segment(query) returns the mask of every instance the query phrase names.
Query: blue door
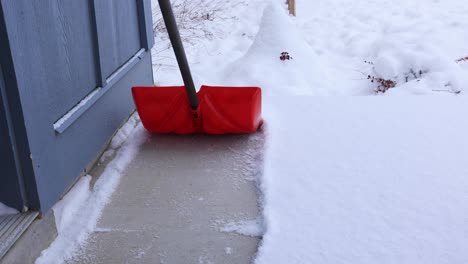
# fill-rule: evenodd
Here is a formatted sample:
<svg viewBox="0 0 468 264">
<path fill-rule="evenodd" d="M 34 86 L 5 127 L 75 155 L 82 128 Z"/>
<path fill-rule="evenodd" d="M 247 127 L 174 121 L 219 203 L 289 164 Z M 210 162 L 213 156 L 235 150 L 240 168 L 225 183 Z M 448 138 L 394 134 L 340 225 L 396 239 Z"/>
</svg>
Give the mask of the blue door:
<svg viewBox="0 0 468 264">
<path fill-rule="evenodd" d="M 1 0 L 0 5 L 0 46 L 1 59 L 5 81 L 2 87 L 9 94 L 0 101 L 10 103 L 10 110 L 0 107 L 1 167 L 0 200 L 21 210 L 24 206 L 37 210 L 47 211 L 71 188 L 80 175 L 85 174 L 115 131 L 134 110 L 130 87 L 153 84 L 151 54 L 150 50 L 153 42 L 150 0 Z"/>
</svg>

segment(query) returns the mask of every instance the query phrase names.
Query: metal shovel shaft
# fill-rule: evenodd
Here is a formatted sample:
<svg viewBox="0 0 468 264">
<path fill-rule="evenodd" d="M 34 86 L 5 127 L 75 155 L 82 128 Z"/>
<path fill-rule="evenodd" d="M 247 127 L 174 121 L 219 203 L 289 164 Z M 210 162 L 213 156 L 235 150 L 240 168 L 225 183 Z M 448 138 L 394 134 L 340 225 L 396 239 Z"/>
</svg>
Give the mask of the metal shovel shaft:
<svg viewBox="0 0 468 264">
<path fill-rule="evenodd" d="M 199 105 L 199 102 L 193 80 L 188 62 L 180 36 L 179 32 L 173 12 L 171 5 L 170 0 L 159 0 L 159 3 L 162 14 L 169 36 L 172 45 L 174 50 L 181 74 L 183 79 L 190 104 L 193 110 L 197 109 Z"/>
</svg>

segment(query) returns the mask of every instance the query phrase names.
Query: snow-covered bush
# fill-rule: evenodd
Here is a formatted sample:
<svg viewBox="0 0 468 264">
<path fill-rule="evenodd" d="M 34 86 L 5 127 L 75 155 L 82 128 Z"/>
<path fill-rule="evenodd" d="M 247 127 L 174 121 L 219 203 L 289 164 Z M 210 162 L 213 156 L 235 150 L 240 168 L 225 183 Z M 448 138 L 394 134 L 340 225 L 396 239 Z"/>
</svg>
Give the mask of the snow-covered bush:
<svg viewBox="0 0 468 264">
<path fill-rule="evenodd" d="M 468 88 L 468 79 L 461 65 L 467 58 L 462 58 L 457 60 L 438 53 L 436 49 L 428 47 L 428 45 L 416 45 L 412 47 L 409 46 L 396 48 L 390 45 L 380 50 L 374 61 L 364 61 L 368 65 L 367 74 L 367 79 L 369 79 L 374 87 L 376 93 L 406 93 L 417 94 L 437 92 L 446 92 L 458 94 L 465 88 Z"/>
</svg>

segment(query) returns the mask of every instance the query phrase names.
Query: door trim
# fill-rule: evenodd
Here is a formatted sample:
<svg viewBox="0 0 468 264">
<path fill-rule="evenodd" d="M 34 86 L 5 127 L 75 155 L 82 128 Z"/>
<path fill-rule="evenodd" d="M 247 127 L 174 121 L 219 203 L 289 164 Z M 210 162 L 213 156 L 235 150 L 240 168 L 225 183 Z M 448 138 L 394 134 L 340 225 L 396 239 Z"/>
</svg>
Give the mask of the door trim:
<svg viewBox="0 0 468 264">
<path fill-rule="evenodd" d="M 0 64 L 4 82 L 2 86 L 1 91 L 4 102 L 0 102 L 5 106 L 6 117 L 8 124 L 11 143 L 14 153 L 15 164 L 18 175 L 17 175 L 21 191 L 23 202 L 23 211 L 36 210 L 40 210 L 40 203 L 38 195 L 32 156 L 30 150 L 23 112 L 21 102 L 15 68 L 11 52 L 10 41 L 7 30 L 3 7 L 3 1 L 0 1 Z"/>
</svg>

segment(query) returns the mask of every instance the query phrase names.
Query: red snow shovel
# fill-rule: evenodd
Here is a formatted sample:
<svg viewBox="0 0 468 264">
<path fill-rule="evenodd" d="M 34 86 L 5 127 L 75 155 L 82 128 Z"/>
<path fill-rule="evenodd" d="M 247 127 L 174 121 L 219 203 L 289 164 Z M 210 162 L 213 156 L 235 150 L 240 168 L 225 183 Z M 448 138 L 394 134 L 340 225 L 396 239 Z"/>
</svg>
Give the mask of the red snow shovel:
<svg viewBox="0 0 468 264">
<path fill-rule="evenodd" d="M 169 0 L 158 0 L 161 10 L 178 63 L 185 86 L 161 87 L 133 87 L 132 92 L 136 107 L 145 128 L 149 131 L 155 133 L 168 133 L 185 134 L 196 133 L 219 134 L 239 134 L 255 132 L 262 125 L 261 110 L 261 89 L 257 87 L 226 87 L 202 86 L 199 92 L 196 92 L 183 46 Z"/>
</svg>

